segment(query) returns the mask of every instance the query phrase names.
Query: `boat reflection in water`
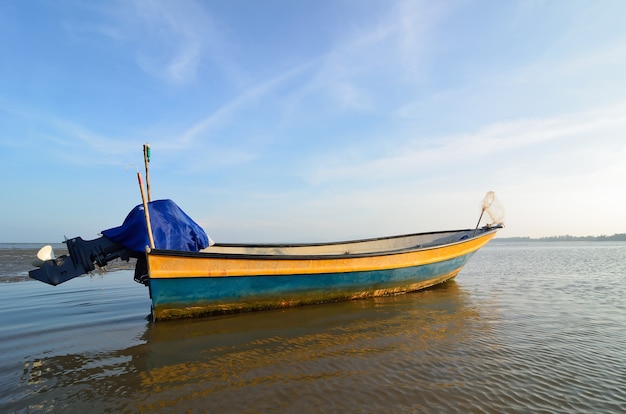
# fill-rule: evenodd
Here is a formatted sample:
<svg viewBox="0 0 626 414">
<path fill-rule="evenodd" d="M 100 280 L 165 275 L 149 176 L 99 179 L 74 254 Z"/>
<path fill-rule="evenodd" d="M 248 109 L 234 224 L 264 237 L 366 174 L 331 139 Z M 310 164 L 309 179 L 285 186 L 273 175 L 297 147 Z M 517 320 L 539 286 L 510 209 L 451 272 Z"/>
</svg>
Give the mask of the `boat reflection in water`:
<svg viewBox="0 0 626 414">
<path fill-rule="evenodd" d="M 398 407 L 408 407 L 425 398 L 456 398 L 449 389 L 459 384 L 454 366 L 444 359 L 451 355 L 466 358 L 466 345 L 477 338 L 468 336 L 468 326 L 474 335 L 480 330 L 481 344 L 489 332 L 459 286 L 453 281 L 412 294 L 268 311 L 146 325 L 140 344 L 126 349 L 95 353 L 83 352 L 30 361 L 23 386 L 35 391 L 24 396 L 31 406 L 42 405 L 88 409 L 97 400 L 99 409 L 141 411 L 166 409 L 178 412 L 189 410 L 217 410 L 265 412 L 277 409 L 292 411 L 363 410 L 383 411 Z M 420 398 L 414 392 L 420 390 L 431 389 Z"/>
</svg>

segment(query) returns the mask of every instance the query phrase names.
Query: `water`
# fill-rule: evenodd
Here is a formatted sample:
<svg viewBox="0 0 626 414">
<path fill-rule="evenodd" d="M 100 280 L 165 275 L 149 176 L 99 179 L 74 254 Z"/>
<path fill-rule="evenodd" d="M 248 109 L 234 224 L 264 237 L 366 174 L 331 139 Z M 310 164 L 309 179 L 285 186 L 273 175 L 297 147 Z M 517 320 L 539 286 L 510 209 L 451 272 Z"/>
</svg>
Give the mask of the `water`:
<svg viewBox="0 0 626 414">
<path fill-rule="evenodd" d="M 319 412 L 394 413 L 466 412 L 471 413 L 568 413 L 577 412 L 614 413 L 626 410 L 626 242 L 505 242 L 496 240 L 477 253 L 455 280 L 440 287 L 407 295 L 212 318 L 152 324 L 147 318 L 150 305 L 146 288 L 132 281 L 132 271 L 123 269 L 74 280 L 55 287 L 17 277 L 29 269 L 25 246 L 0 247 L 0 280 L 14 281 L 0 284 L 0 412 L 152 412 L 315 413 Z"/>
</svg>

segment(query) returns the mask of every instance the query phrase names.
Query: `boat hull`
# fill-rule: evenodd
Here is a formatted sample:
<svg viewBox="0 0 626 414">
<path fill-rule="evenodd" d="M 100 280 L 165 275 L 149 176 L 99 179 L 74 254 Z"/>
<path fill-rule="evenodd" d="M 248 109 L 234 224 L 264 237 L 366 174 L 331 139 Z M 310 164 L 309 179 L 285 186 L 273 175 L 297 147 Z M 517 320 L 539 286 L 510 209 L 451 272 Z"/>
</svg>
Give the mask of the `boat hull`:
<svg viewBox="0 0 626 414">
<path fill-rule="evenodd" d="M 495 231 L 487 231 L 475 237 L 467 237 L 463 240 L 433 247 L 418 247 L 389 252 L 351 255 L 347 254 L 319 256 L 303 255 L 285 256 L 197 253 L 186 253 L 152 249 L 147 254 L 150 293 L 152 301 L 153 317 L 158 320 L 193 317 L 224 313 L 251 311 L 404 293 L 423 289 L 449 280 L 455 277 L 475 252 L 483 246 L 495 235 Z"/>
</svg>

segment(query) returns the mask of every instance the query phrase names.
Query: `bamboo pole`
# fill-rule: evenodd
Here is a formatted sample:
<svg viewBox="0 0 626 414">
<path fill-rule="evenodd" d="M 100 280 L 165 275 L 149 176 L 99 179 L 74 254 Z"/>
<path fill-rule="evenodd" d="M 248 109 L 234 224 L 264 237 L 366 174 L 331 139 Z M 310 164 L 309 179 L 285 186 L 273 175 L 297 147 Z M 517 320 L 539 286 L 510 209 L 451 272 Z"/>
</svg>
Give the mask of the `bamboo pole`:
<svg viewBox="0 0 626 414">
<path fill-rule="evenodd" d="M 144 214 L 146 222 L 148 236 L 151 250 L 155 248 L 155 246 L 151 225 L 149 212 L 148 205 L 144 188 L 142 181 L 141 173 L 137 170 L 137 174 L 144 210 Z"/>
<path fill-rule="evenodd" d="M 143 146 L 144 160 L 146 176 L 146 182 L 147 198 L 148 202 L 152 201 L 151 193 L 150 180 L 149 170 L 150 154 L 150 145 L 148 144 L 144 144 Z"/>
</svg>

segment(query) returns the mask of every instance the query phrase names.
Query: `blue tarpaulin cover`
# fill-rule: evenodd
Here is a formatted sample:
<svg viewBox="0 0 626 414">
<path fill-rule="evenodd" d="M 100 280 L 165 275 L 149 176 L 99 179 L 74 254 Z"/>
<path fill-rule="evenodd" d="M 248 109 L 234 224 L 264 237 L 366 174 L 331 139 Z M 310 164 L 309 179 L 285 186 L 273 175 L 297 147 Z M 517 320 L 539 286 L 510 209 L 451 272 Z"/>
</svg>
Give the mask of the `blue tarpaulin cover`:
<svg viewBox="0 0 626 414">
<path fill-rule="evenodd" d="M 171 200 L 153 200 L 148 205 L 155 248 L 162 249 L 184 251 L 198 251 L 209 246 L 209 238 L 202 228 Z M 115 242 L 123 245 L 130 250 L 143 253 L 146 247 L 150 245 L 146 226 L 143 203 L 135 207 L 128 215 L 121 226 L 102 231 L 103 235 Z"/>
</svg>

